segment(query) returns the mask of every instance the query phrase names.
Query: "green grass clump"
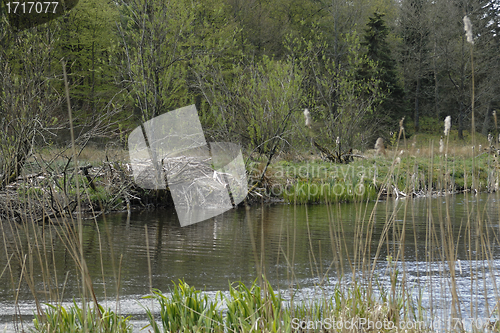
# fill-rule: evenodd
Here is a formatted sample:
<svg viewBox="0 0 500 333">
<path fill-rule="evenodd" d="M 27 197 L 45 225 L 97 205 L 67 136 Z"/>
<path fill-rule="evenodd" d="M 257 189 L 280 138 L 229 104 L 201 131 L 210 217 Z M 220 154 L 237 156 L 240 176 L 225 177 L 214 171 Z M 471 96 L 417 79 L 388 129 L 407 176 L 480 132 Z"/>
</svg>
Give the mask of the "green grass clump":
<svg viewBox="0 0 500 333">
<path fill-rule="evenodd" d="M 291 327 L 291 322 L 290 313 L 284 307 L 280 295 L 274 292 L 269 282 L 265 281 L 262 289 L 255 280 L 251 287 L 247 288 L 243 283 L 239 283 L 237 287 L 230 286 L 229 296 L 226 300 L 227 308 L 226 323 L 226 327 L 233 331 L 240 332 L 260 331 L 265 332 L 289 332 Z"/>
<path fill-rule="evenodd" d="M 283 316 L 284 310 L 281 299 L 273 290 L 270 284 L 266 281 L 263 289 L 258 285 L 256 280 L 249 289 L 241 281 L 236 287 L 230 286 L 229 297 L 223 297 L 219 292 L 214 300 L 210 300 L 207 295 L 202 295 L 200 291 L 190 286 L 183 281 L 179 281 L 173 288 L 168 296 L 155 289 L 151 295 L 144 297 L 148 299 L 153 299 L 158 304 L 160 309 L 159 318 L 161 322 L 161 327 L 155 319 L 154 313 L 150 308 L 144 307 L 149 321 L 149 326 L 155 332 L 175 332 L 179 331 L 194 332 L 224 332 L 225 328 L 237 332 L 249 332 L 253 330 L 265 332 L 278 332 L 280 327 L 290 326 L 290 320 L 282 320 L 290 316 Z M 222 309 L 224 303 L 228 308 L 224 317 Z"/>
<path fill-rule="evenodd" d="M 236 287 L 230 285 L 229 296 L 225 297 L 218 293 L 215 300 L 210 300 L 206 294 L 202 296 L 200 291 L 182 281 L 175 285 L 170 292 L 170 297 L 155 289 L 152 294 L 144 298 L 155 300 L 160 308 L 161 327 L 157 324 L 152 310 L 145 307 L 150 326 L 154 332 L 241 332 L 291 332 L 291 323 L 290 312 L 283 307 L 281 297 L 274 292 L 269 282 L 265 281 L 262 288 L 258 285 L 256 280 L 249 289 L 240 281 Z M 225 303 L 227 311 L 220 310 Z"/>
<path fill-rule="evenodd" d="M 67 309 L 60 305 L 47 304 L 48 308 L 45 312 L 44 316 L 36 315 L 33 320 L 34 326 L 33 332 L 46 333 L 77 333 L 81 332 L 98 333 L 111 333 L 132 332 L 132 327 L 129 321 L 130 317 L 125 317 L 118 315 L 109 309 L 105 310 L 102 306 L 98 305 L 100 316 L 96 308 L 89 306 L 85 312 L 74 302 L 73 306 Z"/>
<path fill-rule="evenodd" d="M 386 323 L 384 328 L 379 332 L 391 332 L 400 320 L 408 320 L 408 314 L 415 312 L 414 303 L 409 303 L 403 292 L 397 292 L 392 296 L 382 290 L 377 294 L 369 287 L 356 283 L 347 287 L 340 282 L 335 286 L 334 291 L 309 301 L 295 302 L 294 300 L 284 301 L 279 293 L 275 293 L 268 281 L 264 278 L 260 284 L 256 280 L 249 288 L 240 282 L 236 286 L 230 285 L 228 296 L 222 296 L 219 292 L 212 302 L 206 295 L 202 296 L 201 292 L 181 281 L 174 285 L 171 295 L 167 296 L 156 290 L 147 298 L 156 301 L 160 307 L 161 328 L 156 321 L 152 310 L 145 307 L 150 324 L 153 332 L 278 332 L 282 333 L 301 332 L 323 332 L 334 328 L 335 323 L 356 322 L 361 324 L 372 322 Z M 412 332 L 425 331 L 425 324 L 419 329 Z M 220 311 L 225 305 L 227 309 Z M 318 330 L 318 324 L 323 326 Z M 398 289 L 404 288 L 399 284 Z"/>
<path fill-rule="evenodd" d="M 157 302 L 160 307 L 161 329 L 156 320 L 152 310 L 145 307 L 146 313 L 150 324 L 149 325 L 155 333 L 184 331 L 195 332 L 210 332 L 216 330 L 220 330 L 222 326 L 222 316 L 217 303 L 210 300 L 207 295 L 201 295 L 201 292 L 190 286 L 186 283 L 180 280 L 179 284 L 174 284 L 170 297 L 165 295 L 158 290 L 153 290 L 152 295 L 146 296 L 145 299 L 152 299 Z"/>
</svg>

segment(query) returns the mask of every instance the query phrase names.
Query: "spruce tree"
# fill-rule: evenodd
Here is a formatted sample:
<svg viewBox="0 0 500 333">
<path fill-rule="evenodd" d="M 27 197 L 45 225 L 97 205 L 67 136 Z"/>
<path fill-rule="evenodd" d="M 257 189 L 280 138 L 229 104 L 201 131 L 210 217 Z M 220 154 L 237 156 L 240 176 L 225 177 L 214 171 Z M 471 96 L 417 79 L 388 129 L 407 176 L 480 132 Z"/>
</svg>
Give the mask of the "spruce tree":
<svg viewBox="0 0 500 333">
<path fill-rule="evenodd" d="M 369 18 L 365 31 L 363 44 L 366 48 L 366 53 L 368 58 L 374 61 L 377 65 L 376 71 L 370 70 L 363 70 L 359 75 L 369 78 L 375 78 L 381 81 L 379 87 L 386 97 L 376 111 L 374 116 L 378 118 L 383 118 L 386 123 L 392 125 L 397 124 L 397 120 L 404 115 L 404 92 L 399 83 L 397 75 L 396 62 L 391 53 L 391 49 L 388 42 L 389 29 L 384 20 L 384 14 L 376 12 Z"/>
<path fill-rule="evenodd" d="M 430 38 L 432 37 L 429 13 L 430 10 L 428 0 L 402 0 L 400 12 L 400 24 L 398 24 L 398 35 L 401 41 L 401 48 L 399 53 L 401 69 L 403 76 L 403 85 L 407 104 L 408 114 L 412 114 L 415 130 L 419 132 L 420 122 L 420 117 L 425 116 L 437 116 L 439 112 L 436 89 L 436 78 L 434 75 L 433 66 L 436 59 L 432 59 L 433 52 L 437 51 L 432 46 Z"/>
</svg>

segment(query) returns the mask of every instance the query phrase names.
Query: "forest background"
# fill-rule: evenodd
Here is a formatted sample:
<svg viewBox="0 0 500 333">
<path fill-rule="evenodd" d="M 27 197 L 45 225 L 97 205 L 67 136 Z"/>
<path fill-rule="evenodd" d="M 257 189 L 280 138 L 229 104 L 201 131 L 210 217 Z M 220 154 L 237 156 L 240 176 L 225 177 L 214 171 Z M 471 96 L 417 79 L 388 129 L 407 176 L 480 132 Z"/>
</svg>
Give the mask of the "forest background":
<svg viewBox="0 0 500 333">
<path fill-rule="evenodd" d="M 311 150 L 311 137 L 326 147 L 335 145 L 338 137 L 343 147 L 363 150 L 372 147 L 379 136 L 390 142 L 397 135 L 400 119 L 404 118 L 405 133 L 409 136 L 419 132 L 441 133 L 443 119 L 450 114 L 459 140 L 470 134 L 473 108 L 475 130 L 486 135 L 495 131 L 495 110 L 500 107 L 500 0 L 494 0 L 371 0 L 287 0 L 161 0 L 80 0 L 72 10 L 52 21 L 26 29 L 16 27 L 7 12 L 6 2 L 1 3 L 0 43 L 0 187 L 4 187 L 17 176 L 35 146 L 67 145 L 69 123 L 64 84 L 63 65 L 68 73 L 70 97 L 78 144 L 83 147 L 89 142 L 118 142 L 125 147 L 128 133 L 143 122 L 168 111 L 190 104 L 196 105 L 208 141 L 229 141 L 241 143 L 246 152 L 268 153 L 276 149 L 285 152 L 303 152 Z M 467 43 L 463 19 L 466 14 L 472 22 L 473 43 Z M 307 107 L 312 117 L 311 129 L 305 126 L 303 111 Z"/>
</svg>

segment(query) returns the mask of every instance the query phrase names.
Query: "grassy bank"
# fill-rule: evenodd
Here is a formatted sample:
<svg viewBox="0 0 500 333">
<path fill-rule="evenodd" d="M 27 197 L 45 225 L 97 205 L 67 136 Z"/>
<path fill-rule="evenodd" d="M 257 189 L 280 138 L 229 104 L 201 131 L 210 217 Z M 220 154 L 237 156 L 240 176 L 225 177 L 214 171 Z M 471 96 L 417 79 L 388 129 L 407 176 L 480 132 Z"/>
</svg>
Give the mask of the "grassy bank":
<svg viewBox="0 0 500 333">
<path fill-rule="evenodd" d="M 496 148 L 491 149 L 487 138 L 477 135 L 476 145 L 472 146 L 470 142 L 457 139 L 457 134 L 453 132 L 440 150 L 440 136 L 420 134 L 408 139 L 396 141 L 381 154 L 373 150 L 358 152 L 349 164 L 332 163 L 323 160 L 315 147 L 299 152 L 284 154 L 272 160 L 264 175 L 262 173 L 267 161 L 266 156 L 254 156 L 246 159 L 250 191 L 247 201 L 275 200 L 302 204 L 306 203 L 345 202 L 372 200 L 393 196 L 400 198 L 422 196 L 447 192 L 456 193 L 467 191 L 478 192 L 493 192 L 498 190 L 500 165 Z M 89 146 L 81 151 L 76 167 L 69 152 L 51 148 L 45 148 L 28 160 L 23 175 L 0 192 L 0 215 L 15 219 L 26 219 L 21 212 L 28 212 L 42 220 L 44 215 L 57 217 L 75 212 L 77 199 L 76 182 L 82 187 L 81 209 L 90 213 L 173 206 L 172 199 L 168 190 L 148 190 L 135 185 L 127 151 L 120 147 L 100 148 Z M 1 207 L 15 207 L 16 214 L 9 214 L 9 210 Z"/>
<path fill-rule="evenodd" d="M 370 200 L 388 196 L 395 196 L 399 198 L 423 196 L 431 194 L 456 193 L 467 191 L 478 192 L 493 192 L 499 190 L 499 177 L 500 165 L 496 148 L 491 148 L 486 138 L 479 136 L 474 147 L 467 141 L 458 140 L 452 133 L 452 139 L 444 143 L 441 153 L 439 146 L 440 136 L 418 135 L 407 140 L 403 140 L 386 150 L 384 154 L 378 154 L 374 151 L 361 152 L 348 164 L 339 164 L 323 161 L 317 154 L 297 156 L 290 159 L 281 159 L 270 165 L 263 179 L 259 191 L 264 196 L 278 198 L 290 203 L 348 202 Z M 250 173 L 256 178 L 260 177 L 263 162 L 256 162 L 250 165 Z"/>
</svg>

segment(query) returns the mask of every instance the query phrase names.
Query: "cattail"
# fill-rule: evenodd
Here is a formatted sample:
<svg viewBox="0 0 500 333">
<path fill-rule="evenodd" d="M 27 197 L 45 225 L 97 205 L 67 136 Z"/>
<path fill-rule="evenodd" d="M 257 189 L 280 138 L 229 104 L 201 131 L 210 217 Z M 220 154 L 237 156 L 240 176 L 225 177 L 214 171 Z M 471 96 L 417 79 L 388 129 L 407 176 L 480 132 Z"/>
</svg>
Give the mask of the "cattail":
<svg viewBox="0 0 500 333">
<path fill-rule="evenodd" d="M 311 118 L 309 110 L 306 108 L 303 113 L 304 113 L 305 121 L 305 126 L 311 128 Z"/>
<path fill-rule="evenodd" d="M 441 155 L 444 151 L 444 142 L 442 136 L 439 143 L 439 153 L 441 153 Z"/>
<path fill-rule="evenodd" d="M 447 136 L 449 135 L 451 127 L 451 116 L 447 116 L 445 119 L 444 123 L 445 127 L 444 131 L 444 135 Z"/>
<path fill-rule="evenodd" d="M 378 155 L 382 154 L 385 155 L 385 149 L 383 140 L 380 136 L 375 143 L 376 154 Z"/>
<path fill-rule="evenodd" d="M 464 30 L 466 34 L 467 42 L 473 44 L 474 44 L 472 32 L 472 25 L 470 20 L 467 15 L 463 17 L 464 26 Z"/>
</svg>

